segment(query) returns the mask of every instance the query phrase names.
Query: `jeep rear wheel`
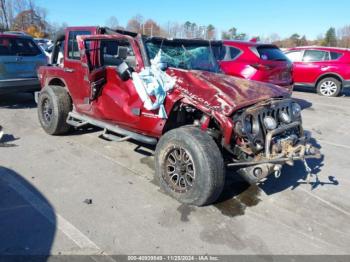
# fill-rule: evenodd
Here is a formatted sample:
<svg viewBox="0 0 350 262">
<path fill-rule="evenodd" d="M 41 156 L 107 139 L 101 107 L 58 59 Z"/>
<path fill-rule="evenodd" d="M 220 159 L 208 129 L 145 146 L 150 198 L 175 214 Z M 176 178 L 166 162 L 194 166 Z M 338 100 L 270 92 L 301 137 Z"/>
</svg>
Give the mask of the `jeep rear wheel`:
<svg viewBox="0 0 350 262">
<path fill-rule="evenodd" d="M 41 125 L 45 132 L 51 135 L 61 135 L 66 133 L 69 131 L 70 127 L 66 122 L 69 113 L 72 109 L 72 103 L 69 95 L 63 87 L 59 86 L 48 86 L 43 89 L 40 93 L 38 101 L 38 117 Z"/>
<path fill-rule="evenodd" d="M 157 146 L 155 158 L 156 174 L 160 182 L 161 188 L 167 193 L 182 203 L 201 206 L 213 203 L 218 198 L 222 191 L 225 179 L 223 157 L 218 147 L 212 138 L 206 133 L 198 128 L 192 127 L 183 127 L 167 132 L 160 140 Z"/>
<path fill-rule="evenodd" d="M 331 97 L 336 97 L 340 95 L 341 91 L 341 82 L 334 78 L 330 77 L 323 79 L 318 83 L 317 87 L 317 91 L 319 95 Z"/>
</svg>

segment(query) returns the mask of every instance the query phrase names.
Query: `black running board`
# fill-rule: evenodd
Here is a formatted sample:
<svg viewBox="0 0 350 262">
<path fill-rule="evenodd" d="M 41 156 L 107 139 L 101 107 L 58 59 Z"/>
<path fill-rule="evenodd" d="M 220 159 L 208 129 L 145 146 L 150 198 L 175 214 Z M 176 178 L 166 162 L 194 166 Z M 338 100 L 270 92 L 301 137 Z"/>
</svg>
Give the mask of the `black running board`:
<svg viewBox="0 0 350 262">
<path fill-rule="evenodd" d="M 157 143 L 157 139 L 152 137 L 147 136 L 130 131 L 124 129 L 116 125 L 111 124 L 103 121 L 97 120 L 91 117 L 77 113 L 78 112 L 70 112 L 69 114 L 66 122 L 70 125 L 74 126 L 75 127 L 80 127 L 89 124 L 102 128 L 106 131 L 109 131 L 125 137 L 125 140 L 131 139 L 147 144 L 155 145 Z M 124 142 L 124 139 L 119 140 Z M 111 134 L 109 138 L 112 138 Z M 112 139 L 110 140 L 114 140 L 116 139 Z"/>
</svg>

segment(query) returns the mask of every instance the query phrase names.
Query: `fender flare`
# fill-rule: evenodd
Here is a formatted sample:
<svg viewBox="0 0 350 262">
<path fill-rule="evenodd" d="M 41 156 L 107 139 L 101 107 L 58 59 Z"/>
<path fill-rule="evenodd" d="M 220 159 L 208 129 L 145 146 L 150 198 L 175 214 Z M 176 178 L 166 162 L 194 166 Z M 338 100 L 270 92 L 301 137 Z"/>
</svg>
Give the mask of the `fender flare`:
<svg viewBox="0 0 350 262">
<path fill-rule="evenodd" d="M 64 84 L 63 88 L 70 94 L 67 83 L 66 82 L 63 78 L 59 77 L 49 77 L 51 78 L 47 78 L 45 82 L 45 86 L 48 86 L 51 81 L 55 79 L 59 80 Z"/>
<path fill-rule="evenodd" d="M 175 99 L 174 98 L 173 104 L 168 114 L 172 112 L 175 105 L 181 103 L 186 104 L 192 106 L 200 111 L 204 114 L 215 119 L 217 121 L 221 128 L 223 133 L 222 133 L 224 138 L 222 142 L 224 144 L 222 145 L 227 145 L 231 142 L 230 141 L 233 131 L 233 127 L 234 125 L 231 119 L 227 117 L 221 113 L 213 111 L 210 109 L 195 102 L 191 99 L 185 96 L 180 96 Z"/>
<path fill-rule="evenodd" d="M 315 82 L 315 87 L 321 79 L 327 76 L 331 77 L 332 75 L 335 76 L 340 79 L 342 86 L 344 81 L 344 80 L 342 76 L 337 73 L 333 72 L 327 72 L 323 73 L 323 74 L 319 76 Z"/>
</svg>

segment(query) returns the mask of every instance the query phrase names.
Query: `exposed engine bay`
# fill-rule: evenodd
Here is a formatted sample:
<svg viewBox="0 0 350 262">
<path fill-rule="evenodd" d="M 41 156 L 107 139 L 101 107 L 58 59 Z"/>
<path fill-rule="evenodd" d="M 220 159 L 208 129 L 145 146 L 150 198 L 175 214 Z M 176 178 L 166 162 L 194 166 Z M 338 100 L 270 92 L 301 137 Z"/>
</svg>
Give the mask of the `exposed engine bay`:
<svg viewBox="0 0 350 262">
<path fill-rule="evenodd" d="M 228 166 L 240 166 L 239 172 L 249 183 L 255 183 L 272 173 L 279 177 L 283 164 L 293 165 L 295 160 L 302 160 L 307 168 L 306 158 L 320 158 L 320 152 L 309 143 L 309 138 L 305 136 L 302 126 L 301 109 L 300 105 L 295 102 L 291 99 L 272 99 L 241 110 L 234 114 L 233 119 L 235 124 L 232 142 L 233 163 Z"/>
</svg>

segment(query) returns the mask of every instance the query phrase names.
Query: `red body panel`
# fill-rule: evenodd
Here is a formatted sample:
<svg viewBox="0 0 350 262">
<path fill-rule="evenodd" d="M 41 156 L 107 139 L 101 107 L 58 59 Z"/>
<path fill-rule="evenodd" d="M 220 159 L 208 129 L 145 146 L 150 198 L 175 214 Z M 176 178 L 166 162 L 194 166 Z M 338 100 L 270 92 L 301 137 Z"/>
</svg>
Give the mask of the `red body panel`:
<svg viewBox="0 0 350 262">
<path fill-rule="evenodd" d="M 74 60 L 68 58 L 68 44 L 65 44 L 64 55 L 64 78 L 66 81 L 67 86 L 71 87 L 72 86 L 76 86 L 77 83 L 79 83 L 79 88 L 69 88 L 70 93 L 76 109 L 79 112 L 88 110 L 90 106 L 85 104 L 84 103 L 84 98 L 89 97 L 89 86 L 87 81 L 84 81 L 84 79 L 86 72 L 82 66 L 81 60 Z M 98 27 L 74 27 L 66 31 L 66 39 L 68 39 L 69 33 L 71 31 L 79 31 L 77 30 L 86 31 L 90 31 L 90 34 L 98 34 Z"/>
<path fill-rule="evenodd" d="M 232 61 L 221 61 L 220 64 L 221 68 L 226 74 L 242 78 L 270 83 L 286 87 L 290 91 L 292 91 L 293 82 L 292 73 L 292 69 L 291 65 L 289 61 L 281 61 L 263 60 L 252 50 L 261 44 L 254 42 L 232 41 L 223 41 L 224 46 L 230 47 L 234 47 L 240 50 L 240 54 Z"/>
<path fill-rule="evenodd" d="M 311 46 L 309 47 L 300 47 L 288 49 L 286 53 L 293 51 L 301 51 L 301 59 L 305 50 L 317 50 L 329 52 L 333 52 L 341 54 L 339 58 L 334 60 L 330 58 L 330 60 L 309 62 L 303 61 L 295 61 L 293 64 L 293 73 L 294 81 L 299 84 L 315 86 L 317 82 L 321 77 L 329 74 L 338 76 L 343 82 L 343 85 L 349 85 L 350 79 L 350 49 L 335 48 L 321 47 L 315 47 Z"/>
<path fill-rule="evenodd" d="M 137 93 L 132 80 L 123 81 L 116 72 L 115 67 L 106 66 L 105 72 L 106 83 L 97 99 L 89 103 L 85 102 L 90 94 L 90 85 L 89 80 L 92 74 L 86 64 L 87 60 L 84 54 L 85 48 L 84 41 L 94 39 L 111 39 L 126 38 L 130 42 L 136 57 L 137 63 L 136 71 L 141 70 L 144 66 L 138 43 L 135 39 L 128 36 L 115 34 L 117 35 L 98 35 L 77 37 L 81 55 L 81 60 L 71 61 L 65 58 L 64 67 L 52 66 L 39 68 L 42 88 L 46 86 L 54 79 L 61 79 L 68 88 L 69 93 L 71 94 L 76 111 L 94 118 L 110 122 L 132 131 L 159 138 L 163 133 L 163 129 L 168 119 L 157 118 L 158 110 L 150 111 L 143 108 L 143 104 Z M 166 72 L 177 80 L 174 89 L 168 93 L 164 103 L 167 114 L 169 115 L 175 104 L 179 101 L 186 104 L 192 105 L 212 119 L 216 119 L 221 126 L 226 144 L 230 143 L 233 125 L 231 118 L 233 112 L 239 109 L 273 97 L 286 97 L 290 95 L 285 89 L 275 85 L 241 79 L 222 74 L 200 71 L 192 71 L 169 68 Z M 140 109 L 140 114 L 134 114 L 133 109 Z M 73 73 L 66 69 L 74 69 Z M 67 56 L 67 47 L 65 51 Z"/>
</svg>

